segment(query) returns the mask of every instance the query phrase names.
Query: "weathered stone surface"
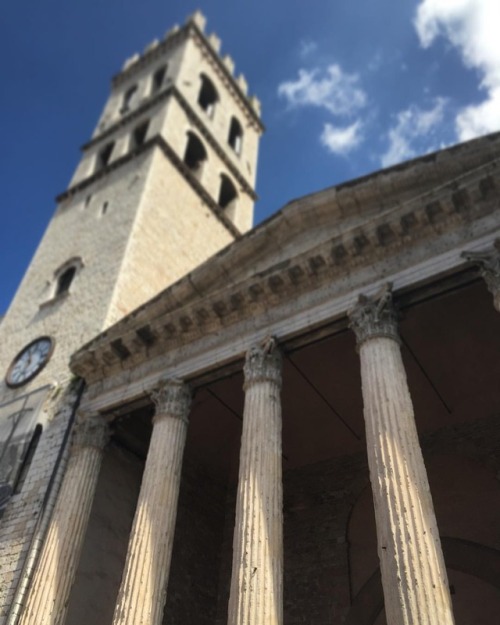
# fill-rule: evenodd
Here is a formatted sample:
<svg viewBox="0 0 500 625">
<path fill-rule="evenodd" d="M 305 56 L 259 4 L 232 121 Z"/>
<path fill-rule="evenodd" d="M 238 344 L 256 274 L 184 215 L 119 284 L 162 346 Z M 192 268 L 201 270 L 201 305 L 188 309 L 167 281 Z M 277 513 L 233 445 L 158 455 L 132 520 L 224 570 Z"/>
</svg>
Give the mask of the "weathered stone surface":
<svg viewBox="0 0 500 625">
<path fill-rule="evenodd" d="M 495 309 L 500 312 L 500 239 L 495 240 L 494 248 L 486 252 L 463 252 L 462 257 L 474 263 L 478 266 L 479 272 L 483 278 L 489 290 L 493 296 Z"/>
<path fill-rule="evenodd" d="M 153 393 L 157 409 L 154 419 L 154 425 L 128 548 L 127 557 L 113 621 L 113 625 L 162 625 L 175 527 L 182 461 L 187 429 L 188 412 L 190 403 L 188 389 L 177 380 L 168 382 Z"/>
<path fill-rule="evenodd" d="M 252 623 L 264 625 L 281 625 L 283 621 L 283 541 L 281 423 L 281 402 L 280 397 L 281 375 L 281 361 L 274 339 L 268 339 L 260 346 L 253 348 L 248 352 L 244 370 L 245 378 L 245 398 L 235 525 L 233 544 L 233 558 L 228 621 L 229 625 L 246 625 Z"/>
<path fill-rule="evenodd" d="M 108 426 L 100 416 L 81 419 L 76 425 L 74 445 L 69 459 L 68 465 L 42 550 L 20 620 L 20 625 L 63 625 L 65 618 L 69 595 L 76 571 L 88 521 L 102 458 L 102 451 L 108 439 Z"/>
<path fill-rule="evenodd" d="M 396 327 L 390 297 L 390 291 L 386 289 L 377 299 L 361 298 L 358 307 L 350 312 L 359 345 L 362 385 L 368 456 L 375 509 L 379 556 L 384 590 L 387 625 L 450 625 L 454 623 L 447 577 L 431 495 L 416 428 L 412 404 L 399 345 L 395 333 Z"/>
<path fill-rule="evenodd" d="M 371 338 L 380 337 L 387 337 L 399 341 L 399 337 L 397 329 L 397 314 L 392 304 L 391 284 L 386 284 L 379 293 L 372 297 L 360 295 L 356 306 L 349 311 L 350 325 L 356 335 L 359 346 L 365 341 Z"/>
</svg>

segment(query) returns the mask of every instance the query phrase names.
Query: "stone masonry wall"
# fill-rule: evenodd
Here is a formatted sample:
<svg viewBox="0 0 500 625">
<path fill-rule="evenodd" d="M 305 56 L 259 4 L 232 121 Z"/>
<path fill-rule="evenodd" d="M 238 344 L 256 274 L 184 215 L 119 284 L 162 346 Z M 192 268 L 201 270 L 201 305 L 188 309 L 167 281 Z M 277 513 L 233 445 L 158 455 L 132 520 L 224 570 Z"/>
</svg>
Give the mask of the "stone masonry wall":
<svg viewBox="0 0 500 625">
<path fill-rule="evenodd" d="M 3 623 L 11 608 L 15 610 L 14 597 L 25 568 L 25 558 L 31 546 L 40 546 L 44 536 L 44 513 L 57 493 L 62 479 L 67 453 L 62 454 L 57 472 L 56 463 L 77 396 L 77 385 L 73 384 L 67 387 L 53 389 L 45 402 L 40 421 L 44 423 L 44 431 L 41 437 L 21 491 L 13 496 L 0 523 L 0 578 L 2 582 L 0 586 L 0 623 Z M 47 489 L 52 476 L 51 499 L 46 500 Z"/>
<path fill-rule="evenodd" d="M 163 623 L 171 625 L 214 625 L 217 604 L 220 561 L 223 533 L 226 492 L 225 486 L 216 481 L 200 468 L 186 462 L 183 469 L 169 583 Z"/>
<path fill-rule="evenodd" d="M 145 187 L 113 297 L 106 324 L 111 324 L 183 276 L 233 240 L 232 236 L 193 190 L 189 184 L 173 167 L 160 150 L 156 149 L 150 158 L 150 167 Z"/>
</svg>

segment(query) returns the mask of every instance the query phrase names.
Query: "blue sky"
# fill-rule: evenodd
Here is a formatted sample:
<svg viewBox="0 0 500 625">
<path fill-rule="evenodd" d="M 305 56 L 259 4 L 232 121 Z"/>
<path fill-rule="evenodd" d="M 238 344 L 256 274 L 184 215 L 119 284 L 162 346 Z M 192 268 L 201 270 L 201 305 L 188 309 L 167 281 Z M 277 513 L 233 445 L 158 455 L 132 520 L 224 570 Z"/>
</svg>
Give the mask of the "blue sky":
<svg viewBox="0 0 500 625">
<path fill-rule="evenodd" d="M 237 73 L 244 72 L 252 91 L 261 99 L 266 132 L 261 143 L 257 189 L 260 199 L 256 208 L 256 223 L 271 214 L 289 200 L 445 146 L 500 129 L 500 2 L 496 0 L 351 0 L 342 3 L 334 0 L 232 0 L 169 0 L 18 0 L 4 5 L 0 22 L 0 69 L 3 85 L 0 107 L 3 123 L 0 165 L 2 188 L 0 243 L 1 282 L 0 313 L 5 311 L 55 208 L 54 196 L 65 189 L 79 158 L 79 146 L 88 140 L 108 94 L 110 78 L 127 59 L 199 7 L 208 18 L 207 32 L 216 32 L 222 38 L 222 51 L 234 57 Z"/>
</svg>

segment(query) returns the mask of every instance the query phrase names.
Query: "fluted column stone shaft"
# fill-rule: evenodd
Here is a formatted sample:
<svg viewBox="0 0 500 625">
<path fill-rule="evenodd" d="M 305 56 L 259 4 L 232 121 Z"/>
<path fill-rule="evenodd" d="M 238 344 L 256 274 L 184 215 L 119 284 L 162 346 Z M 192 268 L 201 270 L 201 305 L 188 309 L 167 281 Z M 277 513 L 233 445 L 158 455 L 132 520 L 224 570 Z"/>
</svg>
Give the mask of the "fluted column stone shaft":
<svg viewBox="0 0 500 625">
<path fill-rule="evenodd" d="M 79 560 L 92 505 L 102 459 L 103 450 L 108 440 L 108 425 L 101 416 L 94 416 L 81 419 L 75 427 L 71 449 L 66 470 L 47 533 L 21 615 L 18 625 L 62 625 L 65 620 L 68 601 Z"/>
<path fill-rule="evenodd" d="M 182 465 L 191 399 L 189 388 L 178 380 L 170 380 L 151 395 L 156 405 L 153 430 L 143 475 L 141 487 L 129 542 L 125 566 L 113 619 L 113 625 L 162 625 L 173 543 Z"/>
<path fill-rule="evenodd" d="M 281 385 L 281 357 L 273 339 L 267 339 L 262 346 L 251 349 L 247 355 L 244 369 L 245 383 L 245 400 L 240 455 L 239 475 L 233 548 L 233 556 L 228 619 L 229 625 L 281 625 L 283 621 L 283 533 L 282 492 L 281 409 L 280 393 Z"/>
<path fill-rule="evenodd" d="M 382 293 L 372 299 L 361 296 L 358 305 L 350 313 L 351 328 L 356 332 L 361 364 L 361 374 L 369 467 L 375 507 L 378 547 L 384 593 L 387 625 L 452 625 L 454 622 L 446 570 L 426 471 L 416 428 L 414 414 L 399 343 L 396 315 L 392 305 L 390 290 L 388 286 Z"/>
<path fill-rule="evenodd" d="M 470 261 L 476 265 L 480 274 L 484 280 L 488 289 L 493 294 L 494 305 L 495 309 L 500 313 L 500 239 L 496 239 L 492 249 L 485 252 L 463 252 L 462 257 Z"/>
</svg>

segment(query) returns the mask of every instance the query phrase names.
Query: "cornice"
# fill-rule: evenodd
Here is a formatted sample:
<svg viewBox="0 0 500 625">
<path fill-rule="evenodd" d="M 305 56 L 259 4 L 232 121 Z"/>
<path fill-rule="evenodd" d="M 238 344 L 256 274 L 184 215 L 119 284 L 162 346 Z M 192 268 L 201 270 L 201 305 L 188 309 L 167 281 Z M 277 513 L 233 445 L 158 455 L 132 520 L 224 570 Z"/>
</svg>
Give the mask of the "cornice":
<svg viewBox="0 0 500 625">
<path fill-rule="evenodd" d="M 303 253 L 236 284 L 232 284 L 190 302 L 161 316 L 151 316 L 146 323 L 144 313 L 148 305 L 140 308 L 142 321 L 134 324 L 134 313 L 127 319 L 101 335 L 74 355 L 71 362 L 73 371 L 91 381 L 104 374 L 106 370 L 130 369 L 147 359 L 153 358 L 211 334 L 216 335 L 222 330 L 245 319 L 253 319 L 270 309 L 297 300 L 303 295 L 342 281 L 353 274 L 385 262 L 404 250 L 408 267 L 414 262 L 411 252 L 411 248 L 423 250 L 431 256 L 433 242 L 450 233 L 460 233 L 459 238 L 465 240 L 470 223 L 495 213 L 498 209 L 500 182 L 499 164 L 494 162 L 468 178 L 463 177 L 459 187 L 454 183 L 440 187 L 439 193 L 430 193 L 414 204 L 407 203 L 388 215 L 382 214 Z M 121 357 L 124 345 L 128 354 L 126 358 Z M 169 289 L 158 297 L 168 297 Z M 453 235 L 454 245 L 458 235 Z"/>
<path fill-rule="evenodd" d="M 249 119 L 257 128 L 260 133 L 264 132 L 265 128 L 259 116 L 249 102 L 247 97 L 243 92 L 232 75 L 226 67 L 215 50 L 212 47 L 200 29 L 192 22 L 188 22 L 175 33 L 171 34 L 153 49 L 145 53 L 127 69 L 120 72 L 112 78 L 112 85 L 115 87 L 128 80 L 152 61 L 180 43 L 191 35 L 197 43 L 209 57 L 212 62 L 212 65 L 228 88 L 228 90 L 233 92 Z"/>
<path fill-rule="evenodd" d="M 246 193 L 256 202 L 258 197 L 254 190 L 225 152 L 213 135 L 175 85 L 170 85 L 164 90 L 150 99 L 145 99 L 139 107 L 123 117 L 103 132 L 82 146 L 80 150 L 84 151 L 102 142 L 110 137 L 119 129 L 127 125 L 135 119 L 137 119 L 160 102 L 168 99 L 171 95 L 176 99 L 190 120 L 196 127 L 221 159 Z"/>
<path fill-rule="evenodd" d="M 95 173 L 56 197 L 56 201 L 60 203 L 78 193 L 106 176 L 111 172 L 120 168 L 138 156 L 156 147 L 160 149 L 165 156 L 177 169 L 200 197 L 212 211 L 217 218 L 236 240 L 241 237 L 241 233 L 225 214 L 215 201 L 208 193 L 205 188 L 197 179 L 190 170 L 177 155 L 163 137 L 157 135 L 146 142 L 140 147 L 117 159 L 101 170 Z"/>
</svg>

